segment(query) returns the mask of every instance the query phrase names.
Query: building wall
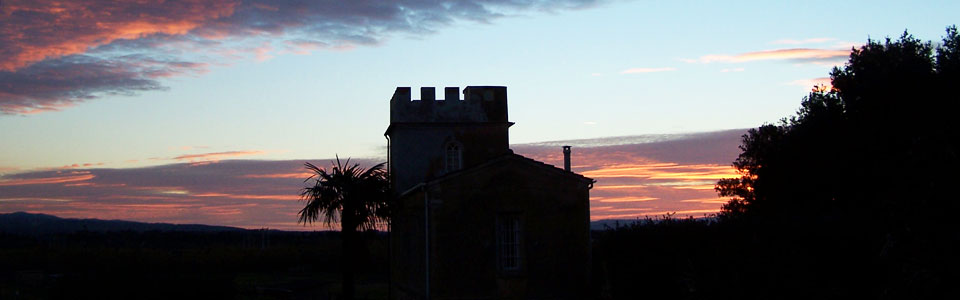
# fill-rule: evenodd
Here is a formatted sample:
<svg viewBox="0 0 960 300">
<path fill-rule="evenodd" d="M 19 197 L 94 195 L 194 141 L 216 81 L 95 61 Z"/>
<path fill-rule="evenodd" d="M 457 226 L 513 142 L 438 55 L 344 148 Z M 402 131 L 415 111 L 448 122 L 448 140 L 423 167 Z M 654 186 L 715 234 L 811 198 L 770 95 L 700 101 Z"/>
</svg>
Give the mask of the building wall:
<svg viewBox="0 0 960 300">
<path fill-rule="evenodd" d="M 417 184 L 444 174 L 444 147 L 449 142 L 455 142 L 463 146 L 463 167 L 467 168 L 509 152 L 509 138 L 508 129 L 511 124 L 507 120 L 507 100 L 505 87 L 468 87 L 464 89 L 464 100 L 459 99 L 458 88 L 446 88 L 446 100 L 434 100 L 434 87 L 421 88 L 421 100 L 411 100 L 409 87 L 398 87 L 391 99 L 391 124 L 387 131 L 390 141 L 389 166 L 396 192 L 402 192 Z"/>
<path fill-rule="evenodd" d="M 506 87 L 466 87 L 460 100 L 458 88 L 445 88 L 445 100 L 436 100 L 434 88 L 421 88 L 421 100 L 411 100 L 410 88 L 399 87 L 391 98 L 391 124 L 386 133 L 389 138 L 389 167 L 396 194 L 407 192 L 399 200 L 400 210 L 392 220 L 391 235 L 391 299 L 422 299 L 429 293 L 431 299 L 583 299 L 586 295 L 589 277 L 589 179 L 517 156 L 510 156 L 506 96 Z M 523 235 L 521 246 L 523 261 L 518 271 L 505 272 L 498 270 L 496 246 L 496 217 L 504 212 L 520 216 Z M 445 177 L 444 147 L 450 141 L 462 146 L 462 172 Z"/>
<path fill-rule="evenodd" d="M 431 226 L 435 233 L 431 244 L 435 249 L 432 254 L 431 277 L 434 283 L 431 295 L 438 299 L 476 296 L 503 299 L 585 299 L 589 277 L 589 197 L 587 184 L 575 177 L 552 173 L 545 169 L 514 161 L 507 161 L 467 176 L 461 176 L 431 187 L 433 201 Z M 520 270 L 515 272 L 500 271 L 497 266 L 496 231 L 496 216 L 505 213 L 519 215 L 523 237 L 521 245 L 522 261 Z"/>
<path fill-rule="evenodd" d="M 480 170 L 427 186 L 424 191 L 409 196 L 408 202 L 419 202 L 419 207 L 409 207 L 408 216 L 414 216 L 418 210 L 423 211 L 423 196 L 429 197 L 430 209 L 430 294 L 432 299 L 583 299 L 587 294 L 589 275 L 589 204 L 588 183 L 581 178 L 562 174 L 560 170 L 550 170 L 514 160 L 507 160 L 502 163 L 485 167 Z M 496 230 L 496 217 L 503 212 L 520 216 L 522 233 L 521 253 L 522 261 L 519 271 L 501 271 L 497 265 Z M 423 273 L 398 274 L 395 282 L 404 282 L 420 292 L 425 285 Z M 406 237 L 423 243 L 423 224 Z M 424 263 L 422 258 L 395 256 L 400 261 Z M 419 253 L 407 252 L 406 255 L 424 255 L 421 247 Z M 412 275 L 418 279 L 398 278 Z M 413 270 L 408 266 L 400 270 Z"/>
<path fill-rule="evenodd" d="M 390 289 L 391 298 L 399 300 L 418 299 L 423 299 L 426 287 L 425 273 L 426 259 L 424 206 L 423 201 L 425 193 L 421 191 L 416 191 L 404 197 L 405 205 L 401 206 L 397 214 L 392 220 L 390 236 L 390 271 Z"/>
<path fill-rule="evenodd" d="M 420 124 L 406 124 L 396 127 L 390 137 L 390 169 L 396 192 L 403 192 L 417 184 L 446 174 L 444 162 L 444 148 L 448 142 L 455 142 L 462 146 L 462 168 L 468 168 L 484 162 L 492 158 L 505 154 L 509 151 L 507 125 L 502 123 L 477 123 L 460 125 L 433 123 L 422 123 Z"/>
</svg>

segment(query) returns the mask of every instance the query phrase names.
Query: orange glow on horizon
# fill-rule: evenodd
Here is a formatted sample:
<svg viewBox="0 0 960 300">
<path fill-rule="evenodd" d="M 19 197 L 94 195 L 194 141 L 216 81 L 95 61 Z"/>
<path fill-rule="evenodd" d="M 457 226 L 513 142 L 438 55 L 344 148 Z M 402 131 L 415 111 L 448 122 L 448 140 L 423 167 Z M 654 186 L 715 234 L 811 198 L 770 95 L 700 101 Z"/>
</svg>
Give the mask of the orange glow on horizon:
<svg viewBox="0 0 960 300">
<path fill-rule="evenodd" d="M 648 197 L 635 197 L 629 196 L 627 197 L 617 197 L 613 198 L 601 197 L 592 197 L 591 201 L 597 201 L 607 203 L 614 203 L 637 202 L 643 202 L 657 200 L 660 198 Z"/>
<path fill-rule="evenodd" d="M 248 199 L 283 200 L 298 200 L 301 198 L 297 195 L 262 195 L 240 194 L 214 193 L 203 193 L 201 194 L 194 194 L 191 196 L 202 197 L 218 197 L 227 198 L 244 199 Z"/>
<path fill-rule="evenodd" d="M 593 178 L 628 178 L 661 179 L 699 180 L 710 179 L 718 180 L 724 178 L 736 177 L 736 170 L 730 166 L 726 166 L 705 164 L 683 165 L 675 163 L 657 163 L 655 164 L 644 164 L 614 165 L 594 170 L 586 171 L 582 172 L 582 175 Z"/>
<path fill-rule="evenodd" d="M 242 178 L 286 178 L 301 179 L 305 179 L 314 174 L 311 173 L 302 172 L 295 172 L 291 173 L 284 173 L 262 174 L 251 174 L 240 176 Z"/>
</svg>

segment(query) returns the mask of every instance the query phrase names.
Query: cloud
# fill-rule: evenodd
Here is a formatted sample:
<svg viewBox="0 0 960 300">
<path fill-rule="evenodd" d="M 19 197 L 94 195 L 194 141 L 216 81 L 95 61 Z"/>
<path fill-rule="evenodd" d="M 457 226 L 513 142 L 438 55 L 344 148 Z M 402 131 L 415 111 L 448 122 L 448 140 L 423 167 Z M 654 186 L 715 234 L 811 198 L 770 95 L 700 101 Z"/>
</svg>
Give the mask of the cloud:
<svg viewBox="0 0 960 300">
<path fill-rule="evenodd" d="M 96 177 L 88 172 L 78 172 L 62 173 L 58 172 L 56 173 L 52 173 L 47 176 L 41 176 L 0 180 L 0 186 L 12 186 L 35 185 L 57 184 L 62 183 L 67 183 L 90 180 Z"/>
<path fill-rule="evenodd" d="M 85 168 L 96 166 L 102 166 L 106 164 L 102 162 L 97 162 L 99 163 L 76 163 L 69 165 L 65 165 L 59 168 L 62 169 L 66 169 Z"/>
<path fill-rule="evenodd" d="M 291 230 L 315 230 L 319 227 L 303 227 L 296 223 L 296 213 L 301 207 L 298 194 L 308 176 L 301 160 L 267 161 L 245 160 L 229 160 L 218 163 L 198 166 L 182 163 L 140 168 L 118 169 L 107 168 L 64 171 L 32 171 L 0 177 L 0 212 L 26 211 L 48 213 L 64 217 L 118 219 L 153 222 L 194 223 L 214 224 L 252 228 L 266 227 Z M 350 160 L 365 166 L 373 165 L 373 160 Z M 329 160 L 312 160 L 318 166 L 329 166 Z M 276 174 L 296 174 L 304 176 L 259 176 Z"/>
<path fill-rule="evenodd" d="M 641 202 L 657 200 L 659 198 L 651 197 L 624 196 L 626 197 L 591 197 L 591 201 L 597 201 L 607 203 L 614 203 L 635 202 Z"/>
<path fill-rule="evenodd" d="M 726 200 L 718 197 L 713 188 L 718 178 L 736 177 L 736 171 L 730 164 L 738 155 L 740 138 L 747 130 L 738 130 L 677 134 L 647 135 L 547 142 L 513 145 L 514 152 L 557 166 L 562 166 L 563 158 L 560 145 L 573 145 L 572 162 L 574 171 L 597 180 L 591 192 L 591 218 L 595 220 L 633 218 L 662 215 L 666 213 L 676 213 L 680 216 L 700 216 L 705 213 L 716 213 Z"/>
<path fill-rule="evenodd" d="M 728 69 L 723 69 L 719 72 L 725 72 L 723 73 L 732 72 L 742 72 L 746 70 L 743 68 L 726 68 Z"/>
<path fill-rule="evenodd" d="M 25 115 L 60 110 L 81 102 L 96 98 L 103 95 L 132 95 L 138 92 L 165 89 L 157 80 L 158 78 L 201 73 L 206 70 L 206 64 L 135 55 L 129 55 L 107 59 L 86 55 L 70 55 L 31 64 L 14 72 L 0 70 L 0 113 Z"/>
<path fill-rule="evenodd" d="M 174 160 L 187 161 L 193 162 L 196 161 L 218 161 L 223 158 L 244 156 L 264 154 L 266 152 L 262 151 L 248 150 L 246 151 L 233 151 L 219 152 L 207 153 L 193 154 L 181 155 L 173 158 Z"/>
<path fill-rule="evenodd" d="M 850 55 L 850 49 L 843 50 L 829 49 L 797 48 L 781 49 L 750 52 L 733 55 L 724 55 L 714 54 L 702 56 L 696 60 L 685 60 L 689 62 L 712 63 L 716 62 L 729 63 L 735 63 L 765 60 L 784 60 L 802 63 L 825 63 L 823 64 L 835 63 L 844 61 Z"/>
<path fill-rule="evenodd" d="M 89 1 L 6 1 L 0 10 L 3 20 L 0 24 L 0 46 L 0 71 L 14 71 L 43 60 L 85 53 L 92 48 L 119 40 L 131 40 L 158 34 L 184 35 L 214 19 L 232 14 L 240 2 L 227 0 L 197 1 Z"/>
<path fill-rule="evenodd" d="M 59 110 L 106 95 L 127 95 L 165 89 L 160 80 L 167 77 L 201 73 L 211 64 L 220 65 L 235 59 L 267 60 L 278 54 L 291 53 L 304 54 L 320 49 L 340 50 L 367 45 L 377 45 L 394 36 L 428 34 L 462 21 L 485 22 L 528 11 L 550 11 L 589 7 L 600 2 L 595 0 L 544 1 L 540 0 L 481 0 L 448 2 L 425 0 L 380 1 L 374 0 L 338 1 L 255 0 L 251 1 L 229 0 L 124 1 L 102 0 L 53 1 L 3 0 L 0 11 L 0 114 L 32 114 Z"/>
<path fill-rule="evenodd" d="M 828 77 L 821 77 L 819 78 L 796 80 L 786 83 L 789 85 L 801 86 L 815 90 L 823 89 L 829 91 L 832 87 L 832 80 Z"/>
<path fill-rule="evenodd" d="M 230 151 L 180 156 L 182 163 L 150 167 L 119 169 L 108 168 L 30 171 L 0 176 L 0 212 L 25 211 L 47 213 L 64 217 L 118 219 L 152 222 L 197 223 L 256 228 L 266 227 L 289 230 L 313 230 L 327 227 L 303 227 L 296 223 L 296 214 L 302 206 L 297 195 L 310 173 L 303 168 L 304 160 L 263 161 L 259 160 L 227 160 L 202 165 L 190 164 L 190 160 L 215 159 L 255 154 L 259 151 Z M 559 145 L 573 145 L 573 170 L 598 180 L 591 192 L 591 219 L 631 218 L 675 212 L 679 215 L 694 215 L 717 212 L 724 201 L 712 189 L 717 178 L 736 176 L 730 164 L 737 156 L 740 137 L 747 131 L 739 129 L 715 132 L 604 138 L 511 145 L 516 153 L 553 165 L 563 166 L 563 155 Z M 376 159 L 350 160 L 364 166 L 370 166 L 382 160 Z M 320 167 L 331 165 L 330 159 L 309 160 Z"/>
<path fill-rule="evenodd" d="M 621 71 L 620 74 L 627 74 L 644 73 L 665 72 L 670 71 L 674 71 L 677 69 L 670 67 L 663 67 L 661 68 L 632 68 Z"/>
</svg>

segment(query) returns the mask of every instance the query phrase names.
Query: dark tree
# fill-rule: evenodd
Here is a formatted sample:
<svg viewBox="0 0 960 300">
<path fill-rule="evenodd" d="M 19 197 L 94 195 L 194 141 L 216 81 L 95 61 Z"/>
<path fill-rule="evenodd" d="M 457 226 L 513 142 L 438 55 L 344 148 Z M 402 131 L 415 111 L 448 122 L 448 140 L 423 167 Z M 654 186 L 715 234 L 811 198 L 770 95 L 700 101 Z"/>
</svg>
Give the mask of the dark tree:
<svg viewBox="0 0 960 300">
<path fill-rule="evenodd" d="M 367 169 L 361 168 L 358 163 L 350 166 L 349 159 L 342 165 L 338 157 L 329 171 L 307 162 L 304 166 L 313 173 L 305 182 L 312 181 L 312 186 L 304 187 L 300 193 L 301 200 L 306 202 L 305 207 L 300 210 L 298 222 L 306 224 L 321 220 L 329 226 L 339 221 L 340 225 L 344 260 L 342 264 L 343 274 L 343 291 L 344 299 L 354 299 L 354 279 L 355 269 L 359 268 L 357 254 L 362 252 L 363 242 L 359 234 L 361 230 L 377 229 L 389 221 L 390 190 L 387 172 L 383 168 L 384 162 Z"/>
<path fill-rule="evenodd" d="M 816 233 L 820 242 L 831 241 L 834 256 L 849 255 L 838 263 L 846 263 L 855 257 L 862 259 L 860 276 L 873 271 L 872 280 L 882 282 L 884 286 L 875 296 L 888 297 L 943 292 L 955 278 L 960 227 L 952 220 L 960 207 L 957 194 L 960 164 L 960 129 L 956 122 L 960 100 L 960 36 L 953 25 L 939 45 L 921 41 L 906 33 L 896 40 L 868 41 L 866 45 L 853 50 L 847 63 L 831 71 L 832 89 L 817 87 L 802 101 L 797 114 L 774 125 L 764 125 L 743 135 L 742 152 L 734 163 L 742 177 L 719 180 L 716 189 L 720 195 L 732 199 L 722 207 L 721 217 L 784 230 L 786 234 Z"/>
</svg>

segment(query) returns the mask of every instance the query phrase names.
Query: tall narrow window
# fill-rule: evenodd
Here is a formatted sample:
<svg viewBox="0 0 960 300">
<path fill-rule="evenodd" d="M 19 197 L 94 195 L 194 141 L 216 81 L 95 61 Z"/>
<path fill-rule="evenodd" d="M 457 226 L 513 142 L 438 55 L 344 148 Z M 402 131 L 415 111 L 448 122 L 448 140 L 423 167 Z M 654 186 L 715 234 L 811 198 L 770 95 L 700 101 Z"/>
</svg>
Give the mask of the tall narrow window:
<svg viewBox="0 0 960 300">
<path fill-rule="evenodd" d="M 461 148 L 458 144 L 454 143 L 448 143 L 445 149 L 445 163 L 447 172 L 455 171 L 461 169 L 461 161 L 462 163 L 461 154 Z"/>
<path fill-rule="evenodd" d="M 503 271 L 515 271 L 520 269 L 521 263 L 521 241 L 522 233 L 520 219 L 518 215 L 514 214 L 502 214 L 497 216 L 497 258 L 499 268 Z"/>
</svg>

